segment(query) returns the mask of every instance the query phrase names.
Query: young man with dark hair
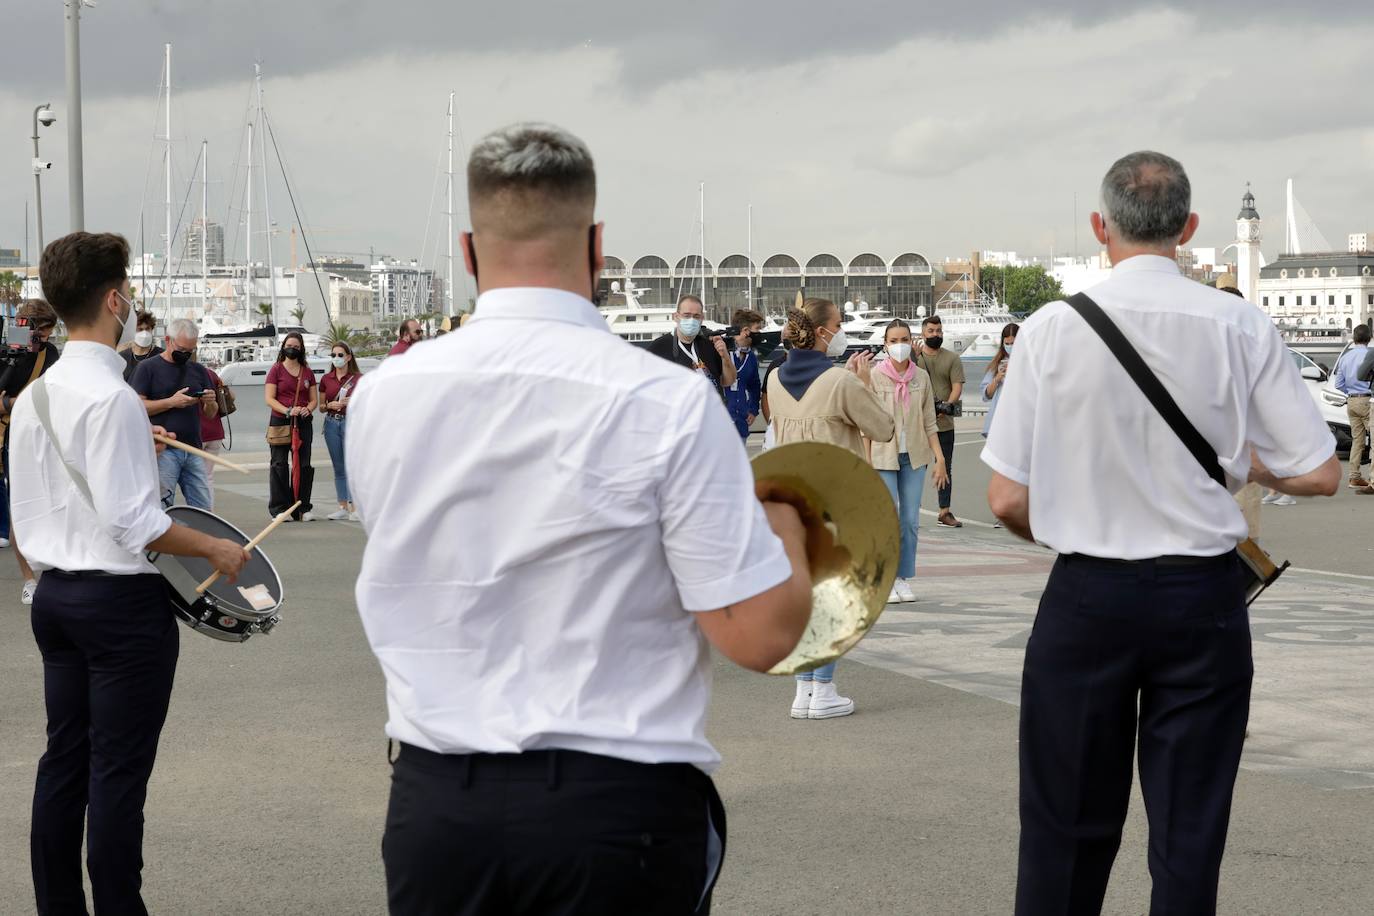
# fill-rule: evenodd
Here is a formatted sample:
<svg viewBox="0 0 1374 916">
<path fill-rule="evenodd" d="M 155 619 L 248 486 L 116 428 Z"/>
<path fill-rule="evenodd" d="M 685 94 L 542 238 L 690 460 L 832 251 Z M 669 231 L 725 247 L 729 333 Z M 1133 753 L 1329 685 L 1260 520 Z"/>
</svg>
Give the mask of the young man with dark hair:
<svg viewBox="0 0 1374 916">
<path fill-rule="evenodd" d="M 154 336 L 156 325 L 156 318 L 153 313 L 146 311 L 137 311 L 137 328 L 132 346 L 119 352 L 125 362 L 124 379 L 130 382 L 139 364 L 146 360 L 159 355 L 163 352 L 163 348 L 155 343 Z"/>
<path fill-rule="evenodd" d="M 174 524 L 161 507 L 154 439 L 146 409 L 122 377 L 124 364 L 116 349 L 132 338 L 136 322 L 126 274 L 129 246 L 120 235 L 77 232 L 51 242 L 41 255 L 40 276 L 45 293 L 69 332 L 61 362 L 23 393 L 13 409 L 11 445 L 14 524 L 34 568 L 42 572 L 32 609 L 32 627 L 43 661 L 48 741 L 35 781 L 31 834 L 32 872 L 39 913 L 86 913 L 81 864 L 83 826 L 95 912 L 146 915 L 141 896 L 143 805 L 170 696 L 178 652 L 178 631 L 164 580 L 146 558 L 148 551 L 201 558 L 233 580 L 248 558 L 241 545 Z"/>
<path fill-rule="evenodd" d="M 754 349 L 754 335 L 762 331 L 765 320 L 763 315 L 751 309 L 744 308 L 736 310 L 732 318 L 732 324 L 737 330 L 735 351 L 730 356 L 737 379 L 725 389 L 724 393 L 727 409 L 742 439 L 747 441 L 752 423 L 760 411 L 761 379 L 758 357 Z"/>
<path fill-rule="evenodd" d="M 924 318 L 921 327 L 920 347 L 915 364 L 930 376 L 934 396 L 937 401 L 951 404 L 961 401 L 965 378 L 963 364 L 958 355 L 944 348 L 942 322 L 937 314 Z M 940 410 L 937 403 L 937 422 L 938 438 L 945 461 L 946 483 L 937 489 L 939 512 L 937 519 L 942 526 L 958 528 L 963 526 L 951 511 L 955 430 L 952 416 Z"/>
</svg>

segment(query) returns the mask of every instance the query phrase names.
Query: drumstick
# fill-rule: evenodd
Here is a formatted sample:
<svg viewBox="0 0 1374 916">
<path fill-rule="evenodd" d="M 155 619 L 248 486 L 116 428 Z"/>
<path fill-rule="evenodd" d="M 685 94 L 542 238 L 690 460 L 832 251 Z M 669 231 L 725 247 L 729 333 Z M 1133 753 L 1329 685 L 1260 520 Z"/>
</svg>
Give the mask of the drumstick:
<svg viewBox="0 0 1374 916">
<path fill-rule="evenodd" d="M 255 548 L 275 529 L 290 518 L 295 509 L 302 505 L 300 500 L 275 517 L 269 525 L 245 545 L 244 550 L 249 551 Z M 199 585 L 196 589 L 197 594 L 203 594 L 222 574 L 217 570 Z"/>
<path fill-rule="evenodd" d="M 247 475 L 251 473 L 249 469 L 200 449 L 160 434 L 154 433 L 153 438 L 160 443 L 198 456 L 205 460 L 215 463 L 227 468 Z"/>
</svg>

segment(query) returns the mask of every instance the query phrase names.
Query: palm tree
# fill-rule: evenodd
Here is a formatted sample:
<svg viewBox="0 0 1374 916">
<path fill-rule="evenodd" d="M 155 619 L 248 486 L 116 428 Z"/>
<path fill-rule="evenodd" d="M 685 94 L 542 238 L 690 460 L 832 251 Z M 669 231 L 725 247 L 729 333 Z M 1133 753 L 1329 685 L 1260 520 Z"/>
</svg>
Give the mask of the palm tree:
<svg viewBox="0 0 1374 916">
<path fill-rule="evenodd" d="M 304 319 L 306 314 L 306 310 L 302 305 L 298 305 L 288 313 L 295 319 L 297 325 L 303 326 Z"/>
<path fill-rule="evenodd" d="M 348 325 L 340 323 L 330 322 L 325 332 L 322 336 L 322 342 L 327 346 L 331 347 L 340 342 L 347 343 L 353 349 L 353 342 L 357 335 Z"/>
<path fill-rule="evenodd" d="M 0 272 L 0 302 L 7 306 L 15 306 L 22 300 L 23 280 L 12 271 Z"/>
<path fill-rule="evenodd" d="M 268 324 L 272 319 L 272 307 L 270 303 L 264 302 L 259 302 L 256 308 L 258 313 L 263 320 L 262 325 Z"/>
</svg>

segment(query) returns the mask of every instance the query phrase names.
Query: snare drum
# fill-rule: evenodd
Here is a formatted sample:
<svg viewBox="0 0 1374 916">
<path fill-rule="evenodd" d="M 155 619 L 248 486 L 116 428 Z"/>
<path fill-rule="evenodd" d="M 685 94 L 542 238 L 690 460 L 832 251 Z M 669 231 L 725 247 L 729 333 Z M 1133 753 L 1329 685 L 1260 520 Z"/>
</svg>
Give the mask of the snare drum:
<svg viewBox="0 0 1374 916">
<path fill-rule="evenodd" d="M 216 571 L 207 560 L 196 557 L 182 557 L 149 552 L 147 557 L 165 579 L 176 616 L 191 629 L 222 641 L 243 642 L 256 633 L 268 633 L 279 621 L 284 592 L 280 578 L 268 557 L 256 546 L 234 584 L 221 577 L 203 594 L 196 593 L 197 586 Z M 166 511 L 174 523 L 182 524 L 214 537 L 228 539 L 246 546 L 251 538 L 223 519 L 207 511 L 189 506 L 174 506 Z"/>
</svg>

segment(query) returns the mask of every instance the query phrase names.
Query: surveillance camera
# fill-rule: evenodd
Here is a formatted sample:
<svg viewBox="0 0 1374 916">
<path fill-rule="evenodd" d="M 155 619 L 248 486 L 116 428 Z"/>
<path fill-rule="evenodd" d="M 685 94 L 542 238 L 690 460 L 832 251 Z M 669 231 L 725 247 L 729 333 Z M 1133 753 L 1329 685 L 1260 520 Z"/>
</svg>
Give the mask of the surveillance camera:
<svg viewBox="0 0 1374 916">
<path fill-rule="evenodd" d="M 52 162 L 43 160 L 35 157 L 32 161 L 33 169 L 35 173 L 41 173 L 41 172 L 52 168 Z"/>
<path fill-rule="evenodd" d="M 51 126 L 56 120 L 55 113 L 49 107 L 44 107 L 37 112 L 37 120 L 44 126 Z"/>
</svg>

